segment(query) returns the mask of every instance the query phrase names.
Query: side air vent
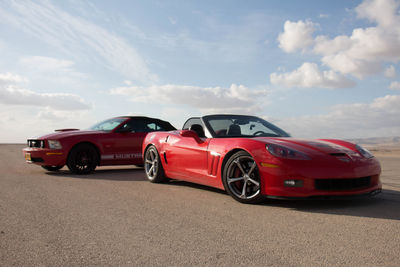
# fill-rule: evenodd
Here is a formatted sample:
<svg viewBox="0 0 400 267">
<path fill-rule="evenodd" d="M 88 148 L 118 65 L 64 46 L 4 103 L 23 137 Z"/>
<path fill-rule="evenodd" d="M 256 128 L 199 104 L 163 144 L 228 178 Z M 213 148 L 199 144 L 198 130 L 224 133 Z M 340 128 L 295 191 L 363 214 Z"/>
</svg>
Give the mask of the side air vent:
<svg viewBox="0 0 400 267">
<path fill-rule="evenodd" d="M 166 164 L 168 164 L 166 152 L 163 153 L 164 159 Z"/>
</svg>

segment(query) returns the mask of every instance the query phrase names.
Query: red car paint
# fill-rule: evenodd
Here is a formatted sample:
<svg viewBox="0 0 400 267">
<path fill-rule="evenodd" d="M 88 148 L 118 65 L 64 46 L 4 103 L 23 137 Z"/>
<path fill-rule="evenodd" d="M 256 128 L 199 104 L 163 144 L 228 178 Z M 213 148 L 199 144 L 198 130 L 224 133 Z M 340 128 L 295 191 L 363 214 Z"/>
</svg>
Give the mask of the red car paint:
<svg viewBox="0 0 400 267">
<path fill-rule="evenodd" d="M 380 165 L 377 159 L 373 157 L 369 158 L 363 156 L 357 149 L 356 145 L 345 141 L 324 139 L 314 140 L 297 139 L 289 137 L 221 137 L 211 134 L 204 120 L 205 117 L 199 118 L 207 135 L 201 139 L 194 131 L 187 130 L 149 133 L 143 143 L 143 156 L 149 146 L 153 145 L 157 148 L 166 178 L 178 179 L 201 184 L 225 190 L 222 180 L 224 166 L 229 158 L 236 151 L 242 150 L 247 152 L 255 161 L 260 174 L 261 194 L 270 197 L 297 197 L 328 196 L 343 196 L 369 194 L 380 192 L 382 186 L 379 178 L 381 171 Z M 331 179 L 352 179 L 370 177 L 369 185 L 358 188 L 334 190 L 316 189 L 316 180 Z M 266 144 L 273 144 L 296 150 L 307 156 L 309 160 L 300 160 L 277 157 L 268 152 L 266 148 Z M 300 187 L 285 187 L 284 180 L 301 180 L 304 185 Z"/>
<path fill-rule="evenodd" d="M 23 149 L 23 153 L 27 162 L 43 166 L 63 166 L 67 164 L 69 154 L 72 148 L 80 144 L 89 144 L 96 148 L 99 160 L 97 163 L 98 166 L 110 165 L 130 165 L 132 164 L 139 165 L 143 163 L 141 152 L 142 144 L 143 140 L 149 131 L 158 130 L 156 129 L 148 129 L 141 132 L 137 131 L 133 132 L 129 131 L 122 132 L 121 130 L 124 126 L 129 125 L 133 122 L 141 122 L 145 121 L 154 126 L 158 124 L 163 126 L 162 130 L 173 130 L 175 128 L 167 122 L 152 118 L 142 117 L 123 116 L 112 119 L 116 119 L 121 123 L 116 123 L 114 128 L 108 131 L 98 130 L 58 129 L 56 132 L 33 139 L 28 139 L 28 147 Z M 62 149 L 49 148 L 49 140 L 54 140 L 60 142 Z"/>
</svg>

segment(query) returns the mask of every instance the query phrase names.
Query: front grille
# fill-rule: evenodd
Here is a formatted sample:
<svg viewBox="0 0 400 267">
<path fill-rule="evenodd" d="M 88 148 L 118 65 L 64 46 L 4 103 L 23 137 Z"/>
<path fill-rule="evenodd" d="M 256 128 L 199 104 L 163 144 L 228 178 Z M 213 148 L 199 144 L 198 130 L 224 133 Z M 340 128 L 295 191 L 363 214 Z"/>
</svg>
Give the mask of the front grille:
<svg viewBox="0 0 400 267">
<path fill-rule="evenodd" d="M 34 162 L 44 162 L 44 159 L 42 158 L 33 158 L 32 156 L 31 161 Z"/>
<path fill-rule="evenodd" d="M 38 140 L 28 139 L 27 143 L 28 147 L 35 148 L 44 148 L 45 146 L 45 141 L 43 140 Z"/>
<path fill-rule="evenodd" d="M 358 178 L 344 179 L 316 179 L 315 182 L 315 188 L 318 190 L 334 190 L 332 191 L 348 190 L 357 189 L 369 186 L 371 182 L 371 177 L 369 176 L 367 177 Z"/>
</svg>

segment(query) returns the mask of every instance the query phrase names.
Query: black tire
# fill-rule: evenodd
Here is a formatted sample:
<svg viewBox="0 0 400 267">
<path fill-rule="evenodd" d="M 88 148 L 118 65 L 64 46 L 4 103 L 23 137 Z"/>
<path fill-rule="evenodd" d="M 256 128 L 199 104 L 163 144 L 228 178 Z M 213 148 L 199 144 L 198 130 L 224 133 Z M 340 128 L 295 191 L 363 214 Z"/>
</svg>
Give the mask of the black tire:
<svg viewBox="0 0 400 267">
<path fill-rule="evenodd" d="M 242 203 L 249 204 L 260 203 L 265 199 L 261 194 L 261 181 L 259 171 L 256 163 L 252 157 L 247 152 L 243 151 L 239 151 L 231 156 L 226 163 L 224 167 L 223 175 L 222 180 L 226 191 L 236 200 Z"/>
<path fill-rule="evenodd" d="M 166 182 L 167 178 L 165 176 L 162 164 L 160 158 L 159 154 L 155 146 L 151 145 L 145 152 L 144 161 L 144 166 L 145 172 L 147 177 L 150 182 L 157 183 Z"/>
<path fill-rule="evenodd" d="M 57 171 L 64 167 L 64 165 L 58 166 L 54 166 L 44 165 L 46 166 L 41 166 L 42 168 L 48 171 Z"/>
<path fill-rule="evenodd" d="M 94 170 L 98 164 L 99 160 L 99 156 L 94 146 L 89 144 L 81 144 L 72 148 L 69 154 L 67 161 L 67 165 L 71 172 L 78 174 L 88 174 L 94 171 Z"/>
</svg>

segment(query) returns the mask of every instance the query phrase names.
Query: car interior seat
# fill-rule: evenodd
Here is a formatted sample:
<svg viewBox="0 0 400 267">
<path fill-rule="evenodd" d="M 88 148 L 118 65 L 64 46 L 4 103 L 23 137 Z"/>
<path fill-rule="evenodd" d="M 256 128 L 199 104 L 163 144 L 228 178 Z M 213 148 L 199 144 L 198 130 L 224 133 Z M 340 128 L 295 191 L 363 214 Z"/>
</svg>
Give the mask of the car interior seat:
<svg viewBox="0 0 400 267">
<path fill-rule="evenodd" d="M 194 124 L 190 126 L 190 130 L 194 131 L 195 132 L 196 132 L 199 137 L 205 137 L 205 135 L 203 127 L 199 124 Z"/>
<path fill-rule="evenodd" d="M 235 124 L 231 124 L 228 129 L 227 132 L 227 136 L 240 136 L 241 134 L 241 129 L 239 125 Z"/>
<path fill-rule="evenodd" d="M 227 130 L 228 129 L 222 129 L 216 132 L 217 137 L 218 136 L 226 136 Z"/>
</svg>

